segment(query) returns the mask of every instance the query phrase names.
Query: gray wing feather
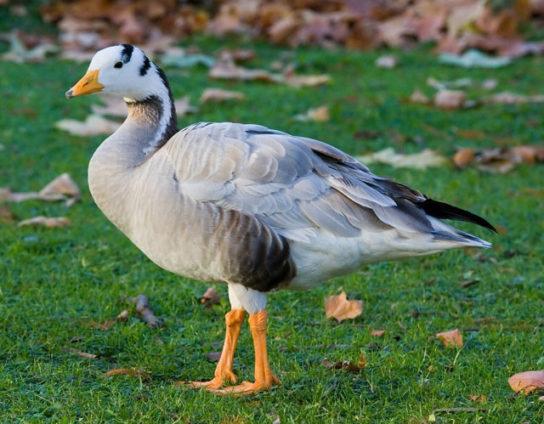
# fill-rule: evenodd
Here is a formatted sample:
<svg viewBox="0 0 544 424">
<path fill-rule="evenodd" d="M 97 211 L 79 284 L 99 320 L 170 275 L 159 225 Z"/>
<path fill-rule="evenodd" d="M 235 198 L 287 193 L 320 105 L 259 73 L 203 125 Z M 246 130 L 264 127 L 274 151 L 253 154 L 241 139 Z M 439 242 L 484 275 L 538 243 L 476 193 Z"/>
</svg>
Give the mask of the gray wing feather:
<svg viewBox="0 0 544 424">
<path fill-rule="evenodd" d="M 402 232 L 432 232 L 433 228 L 426 215 L 411 202 L 425 199 L 420 193 L 372 174 L 368 168 L 340 150 L 316 140 L 291 135 L 256 125 L 221 123 L 188 127 L 173 137 L 166 146 L 182 193 L 200 202 L 210 202 L 218 206 L 251 214 L 287 238 L 305 240 L 321 228 L 341 237 L 357 237 L 362 231 L 378 231 L 394 228 Z"/>
</svg>

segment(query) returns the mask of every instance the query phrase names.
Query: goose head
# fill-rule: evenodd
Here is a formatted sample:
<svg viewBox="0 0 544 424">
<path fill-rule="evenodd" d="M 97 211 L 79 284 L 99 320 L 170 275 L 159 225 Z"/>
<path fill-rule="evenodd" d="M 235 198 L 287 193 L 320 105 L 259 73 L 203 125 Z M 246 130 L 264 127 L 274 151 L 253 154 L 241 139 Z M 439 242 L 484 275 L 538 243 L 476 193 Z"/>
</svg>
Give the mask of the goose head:
<svg viewBox="0 0 544 424">
<path fill-rule="evenodd" d="M 153 96 L 163 97 L 169 95 L 169 88 L 163 73 L 139 48 L 128 44 L 122 44 L 102 49 L 97 52 L 92 59 L 85 75 L 70 89 L 65 93 L 68 98 L 100 92 L 118 95 L 129 102 L 137 102 Z"/>
</svg>

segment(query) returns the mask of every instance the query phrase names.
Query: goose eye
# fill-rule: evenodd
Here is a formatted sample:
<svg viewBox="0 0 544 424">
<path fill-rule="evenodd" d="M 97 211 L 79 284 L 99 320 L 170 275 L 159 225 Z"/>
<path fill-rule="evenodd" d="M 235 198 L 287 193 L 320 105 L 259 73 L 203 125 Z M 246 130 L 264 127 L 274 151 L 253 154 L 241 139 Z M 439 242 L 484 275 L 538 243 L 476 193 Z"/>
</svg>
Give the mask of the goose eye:
<svg viewBox="0 0 544 424">
<path fill-rule="evenodd" d="M 121 68 L 123 65 L 123 63 L 119 61 L 118 63 L 117 61 L 114 65 L 114 68 Z"/>
</svg>

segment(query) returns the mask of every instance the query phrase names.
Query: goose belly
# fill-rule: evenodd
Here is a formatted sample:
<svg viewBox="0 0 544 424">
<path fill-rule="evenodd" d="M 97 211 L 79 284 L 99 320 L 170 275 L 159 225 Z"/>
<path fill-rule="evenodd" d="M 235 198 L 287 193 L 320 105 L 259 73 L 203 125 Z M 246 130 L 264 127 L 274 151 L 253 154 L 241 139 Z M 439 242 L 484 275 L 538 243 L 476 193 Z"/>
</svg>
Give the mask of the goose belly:
<svg viewBox="0 0 544 424">
<path fill-rule="evenodd" d="M 320 232 L 308 242 L 291 241 L 291 254 L 297 269 L 297 274 L 291 283 L 289 287 L 296 289 L 308 289 L 320 284 L 332 278 L 350 273 L 355 271 L 365 264 L 382 261 L 435 253 L 444 249 L 444 247 L 436 245 L 429 234 L 418 233 L 409 238 L 402 236 L 395 229 L 385 231 L 365 233 L 361 232 L 360 236 L 351 238 L 338 237 L 326 232 Z"/>
</svg>

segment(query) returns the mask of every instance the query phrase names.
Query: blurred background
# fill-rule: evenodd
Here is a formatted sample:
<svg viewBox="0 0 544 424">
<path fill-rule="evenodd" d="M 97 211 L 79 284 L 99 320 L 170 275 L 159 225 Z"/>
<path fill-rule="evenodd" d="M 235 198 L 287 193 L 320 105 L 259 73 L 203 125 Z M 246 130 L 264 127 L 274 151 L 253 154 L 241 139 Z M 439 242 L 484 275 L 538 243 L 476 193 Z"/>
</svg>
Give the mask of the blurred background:
<svg viewBox="0 0 544 424">
<path fill-rule="evenodd" d="M 543 369 L 544 247 L 544 129 L 542 121 L 544 94 L 544 0 L 296 0 L 138 1 L 118 0 L 30 1 L 0 0 L 0 422 L 312 422 L 419 423 L 446 422 L 540 422 L 544 406 L 537 396 L 514 396 L 506 381 L 518 371 Z M 118 42 L 136 44 L 164 69 L 175 97 L 179 128 L 201 120 L 255 123 L 330 143 L 359 158 L 378 174 L 388 176 L 436 198 L 482 215 L 497 227 L 499 235 L 461 223 L 459 227 L 494 243 L 488 251 L 461 250 L 402 262 L 374 264 L 308 293 L 278 292 L 271 303 L 270 354 L 284 384 L 272 393 L 249 400 L 221 399 L 173 386 L 173 380 L 189 380 L 212 374 L 223 335 L 223 315 L 229 306 L 225 289 L 219 285 L 213 302 L 202 301 L 207 285 L 162 272 L 130 244 L 98 211 L 87 189 L 87 164 L 96 147 L 119 126 L 127 112 L 123 101 L 96 95 L 66 101 L 64 93 L 84 74 L 95 51 Z M 325 318 L 322 299 L 341 291 L 365 303 L 361 317 L 338 324 Z M 144 293 L 164 325 L 158 329 L 145 326 L 127 299 Z M 446 349 L 434 337 L 435 333 L 458 328 L 464 336 L 463 349 Z M 247 331 L 241 337 L 238 372 L 249 379 L 252 350 Z M 124 377 L 106 378 L 104 372 L 118 368 L 141 370 Z"/>
</svg>

